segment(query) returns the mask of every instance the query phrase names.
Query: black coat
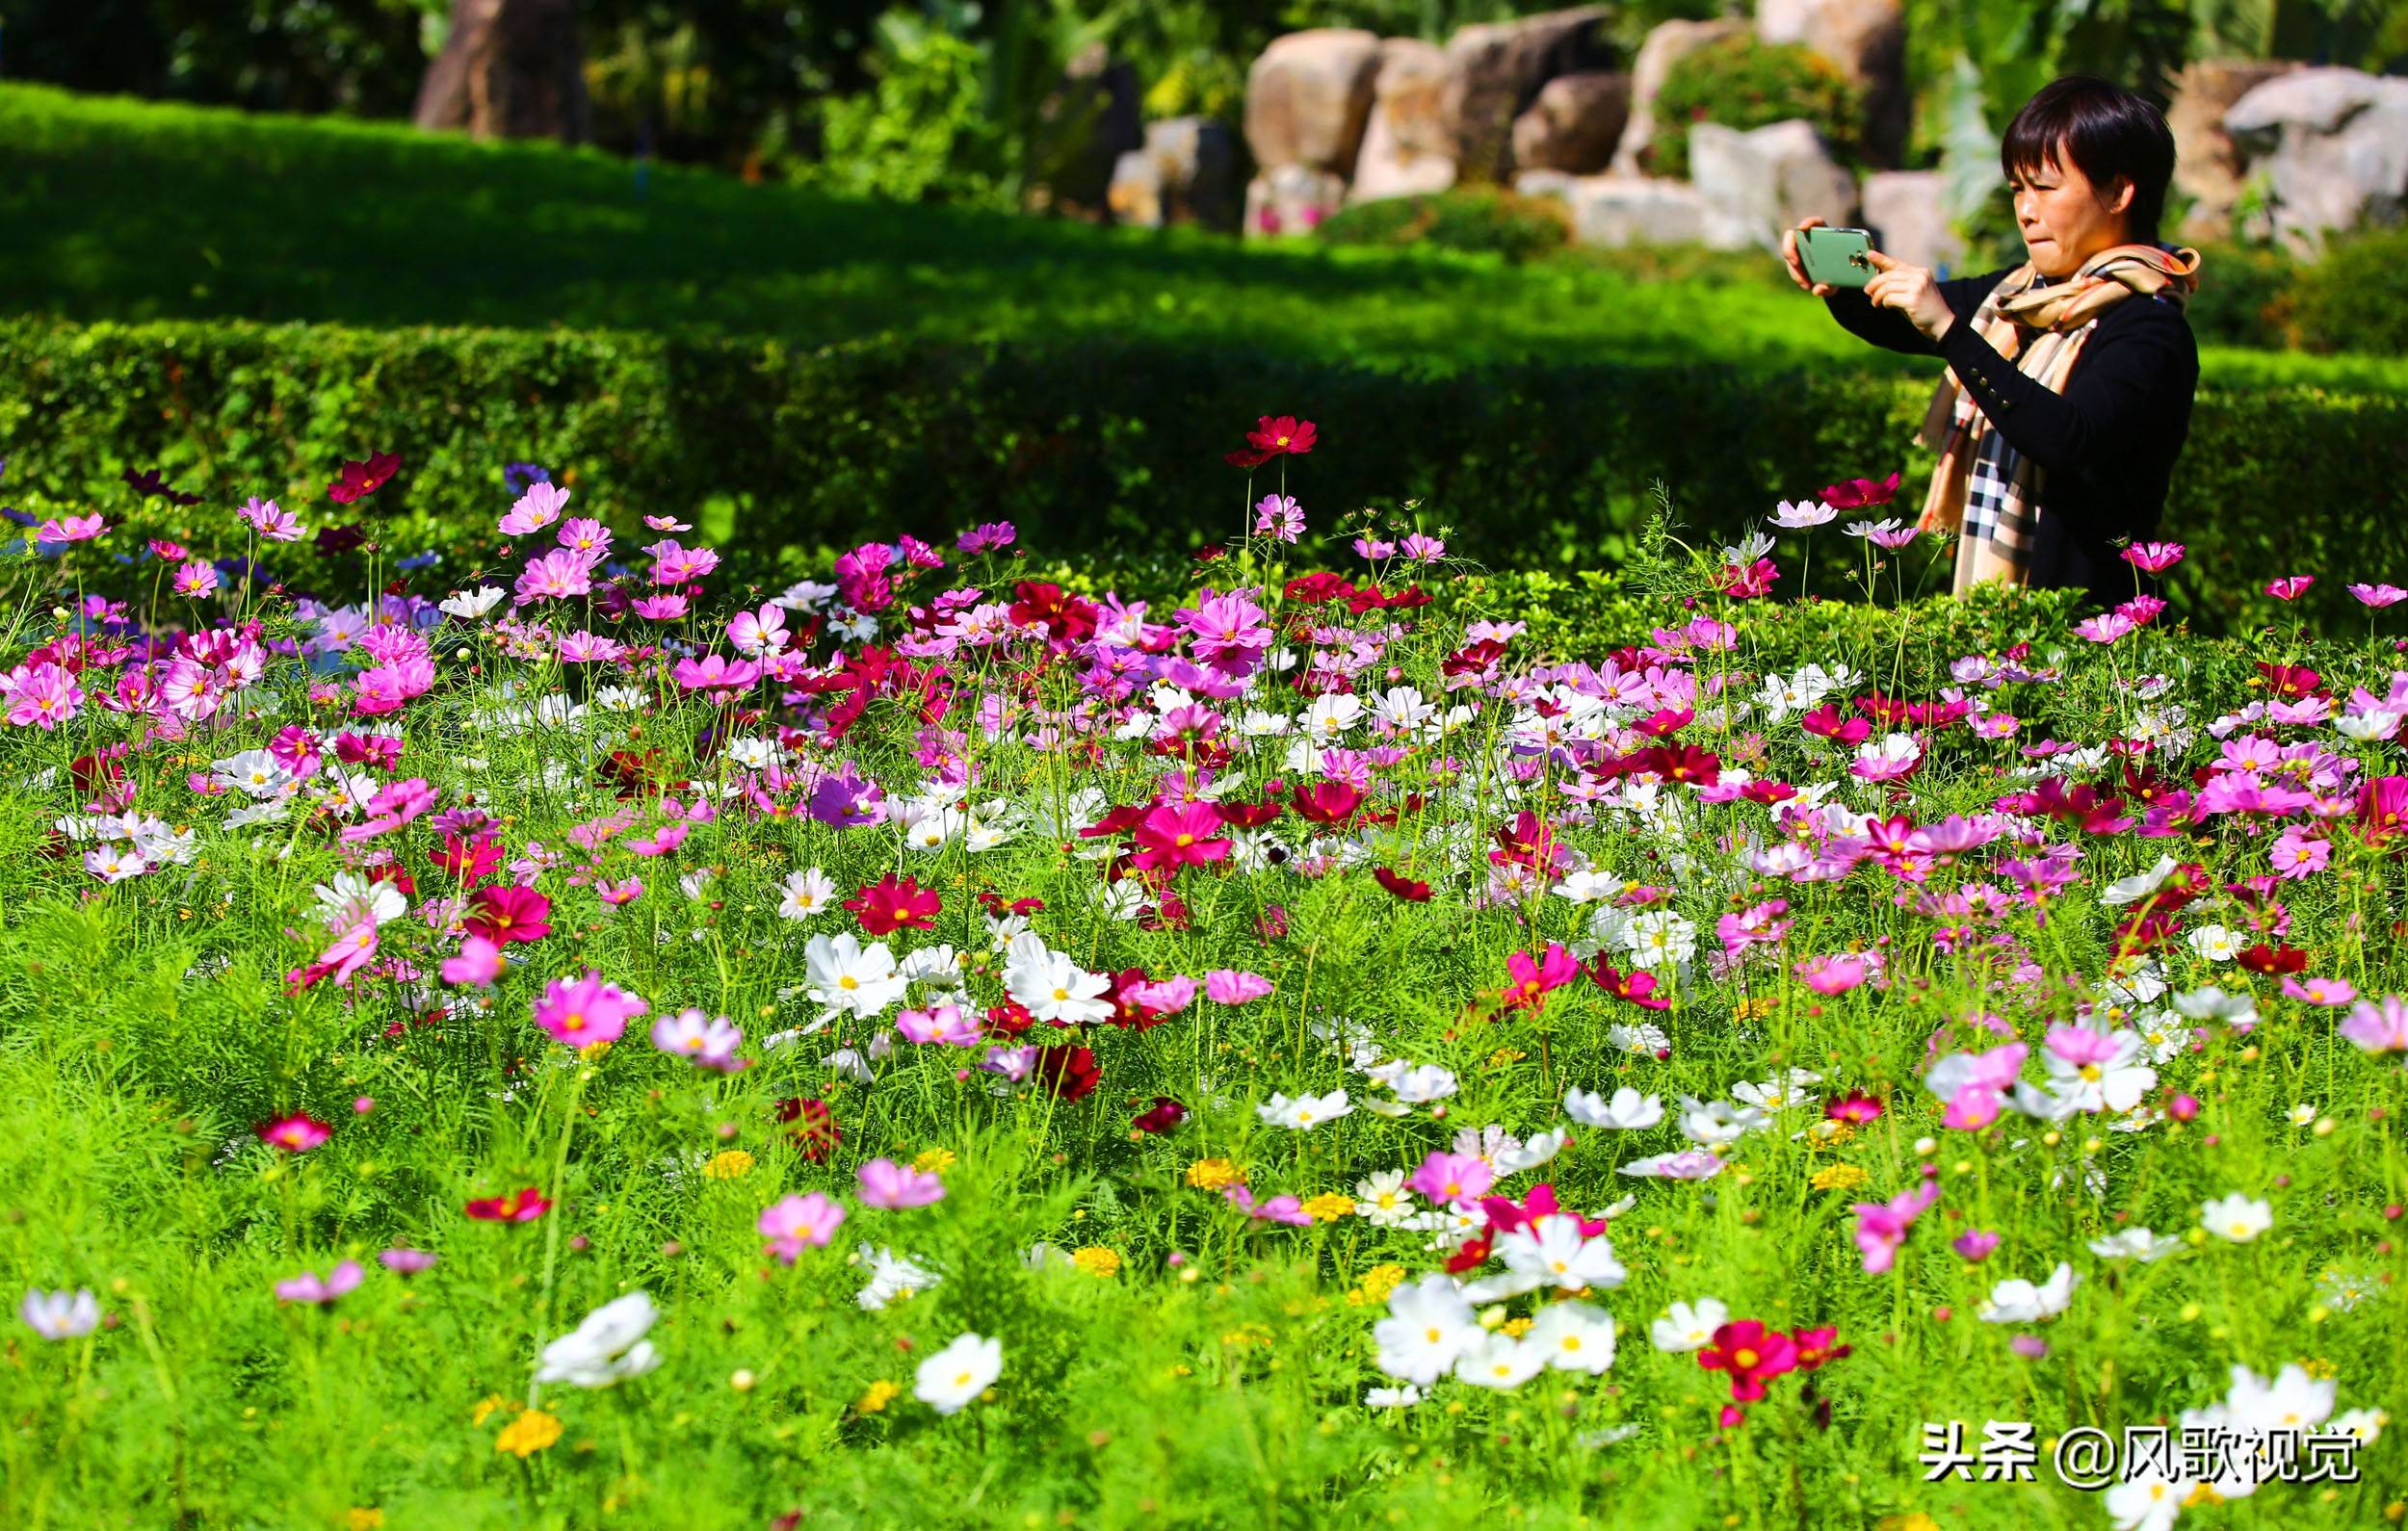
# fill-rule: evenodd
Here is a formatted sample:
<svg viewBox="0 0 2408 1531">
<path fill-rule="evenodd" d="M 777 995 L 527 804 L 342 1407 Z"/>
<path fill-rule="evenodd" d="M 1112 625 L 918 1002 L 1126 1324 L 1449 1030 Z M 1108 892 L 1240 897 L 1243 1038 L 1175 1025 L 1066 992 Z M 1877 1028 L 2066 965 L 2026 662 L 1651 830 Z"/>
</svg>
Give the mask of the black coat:
<svg viewBox="0 0 2408 1531">
<path fill-rule="evenodd" d="M 1966 321 L 2007 271 L 1938 283 L 1957 320 L 1939 343 L 1927 339 L 1898 309 L 1874 307 L 1860 289 L 1839 289 L 1824 299 L 1837 322 L 1856 335 L 1894 351 L 1945 358 L 2005 442 L 2043 471 L 2038 497 L 2041 511 L 2028 554 L 2028 581 L 2033 587 L 2082 587 L 2096 603 L 2112 606 L 2151 584 L 2118 557 L 2117 539 L 2147 540 L 2157 532 L 2174 466 L 2187 432 L 2198 376 L 2197 347 L 2181 308 L 2161 298 L 2134 296 L 2103 311 L 2073 365 L 2061 396 L 2022 374 Z"/>
</svg>

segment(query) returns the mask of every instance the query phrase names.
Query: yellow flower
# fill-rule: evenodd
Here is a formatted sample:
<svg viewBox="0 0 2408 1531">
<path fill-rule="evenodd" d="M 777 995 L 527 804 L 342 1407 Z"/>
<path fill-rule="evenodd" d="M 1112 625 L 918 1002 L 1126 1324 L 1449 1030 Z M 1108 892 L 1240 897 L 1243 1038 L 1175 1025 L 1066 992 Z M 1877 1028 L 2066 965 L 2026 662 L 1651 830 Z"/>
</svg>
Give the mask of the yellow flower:
<svg viewBox="0 0 2408 1531">
<path fill-rule="evenodd" d="M 1835 1163 L 1817 1172 L 1809 1181 L 1813 1188 L 1819 1191 L 1849 1190 L 1866 1184 L 1871 1178 L 1865 1170 L 1851 1164 Z"/>
<path fill-rule="evenodd" d="M 1777 1007 L 1777 1000 L 1771 997 L 1761 997 L 1740 1002 L 1733 1010 L 1734 1021 L 1750 1021 L 1763 1019 L 1770 1015 Z"/>
<path fill-rule="evenodd" d="M 922 1173 L 940 1174 L 956 1161 L 956 1155 L 951 1151 L 942 1147 L 926 1150 L 916 1156 L 913 1167 Z"/>
<path fill-rule="evenodd" d="M 1401 1264 L 1384 1263 L 1366 1271 L 1357 1287 L 1348 1293 L 1348 1304 L 1355 1306 L 1374 1306 L 1385 1302 L 1389 1296 L 1405 1279 L 1408 1273 Z"/>
<path fill-rule="evenodd" d="M 1534 1325 L 1534 1319 L 1527 1317 L 1518 1317 L 1507 1320 L 1500 1326 L 1502 1332 L 1517 1338 L 1526 1334 Z"/>
<path fill-rule="evenodd" d="M 718 1180 L 730 1180 L 744 1176 L 753 1168 L 756 1159 L 747 1152 L 739 1149 L 723 1151 L 714 1155 L 704 1166 L 702 1172 L 706 1178 Z"/>
<path fill-rule="evenodd" d="M 480 1428 L 495 1410 L 516 1407 L 512 1401 L 498 1393 L 489 1395 L 475 1405 L 472 1411 L 472 1428 Z"/>
<path fill-rule="evenodd" d="M 1486 1066 L 1492 1070 L 1501 1069 L 1514 1062 L 1523 1060 L 1528 1054 L 1523 1051 L 1509 1047 L 1501 1047 L 1490 1054 Z"/>
<path fill-rule="evenodd" d="M 901 1388 L 897 1384 L 887 1379 L 881 1378 L 873 1382 L 856 1404 L 857 1413 L 872 1414 L 882 1412 L 891 1400 L 900 1394 Z"/>
<path fill-rule="evenodd" d="M 1071 1257 L 1073 1264 L 1084 1273 L 1101 1279 L 1108 1279 L 1116 1275 L 1122 1267 L 1121 1257 L 1113 1250 L 1101 1246 L 1086 1246 L 1076 1251 Z"/>
<path fill-rule="evenodd" d="M 347 1514 L 347 1531 L 377 1531 L 384 1525 L 384 1517 L 380 1507 L 352 1507 Z"/>
<path fill-rule="evenodd" d="M 1238 1166 L 1226 1158 L 1214 1157 L 1196 1161 L 1189 1167 L 1185 1177 L 1191 1186 L 1215 1191 L 1222 1189 L 1238 1181 L 1241 1173 Z"/>
<path fill-rule="evenodd" d="M 563 1434 L 563 1423 L 558 1417 L 538 1409 L 528 1409 L 510 1422 L 495 1440 L 496 1452 L 511 1452 L 524 1459 L 554 1444 Z"/>
<path fill-rule="evenodd" d="M 1315 1196 L 1302 1204 L 1302 1210 L 1316 1223 L 1331 1222 L 1349 1214 L 1354 1207 L 1353 1199 L 1348 1195 L 1332 1192 Z"/>
<path fill-rule="evenodd" d="M 2337 1376 L 2337 1367 L 2329 1360 L 2322 1358 L 2313 1358 L 2303 1362 L 2303 1369 L 2311 1379 L 2324 1380 Z"/>
</svg>

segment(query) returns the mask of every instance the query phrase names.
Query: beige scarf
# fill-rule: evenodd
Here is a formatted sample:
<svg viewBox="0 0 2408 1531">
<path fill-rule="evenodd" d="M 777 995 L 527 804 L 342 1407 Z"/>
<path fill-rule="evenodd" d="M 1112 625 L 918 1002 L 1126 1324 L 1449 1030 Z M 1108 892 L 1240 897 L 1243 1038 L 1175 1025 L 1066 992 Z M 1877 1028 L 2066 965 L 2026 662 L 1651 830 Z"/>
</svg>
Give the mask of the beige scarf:
<svg viewBox="0 0 2408 1531">
<path fill-rule="evenodd" d="M 1960 532 L 1952 592 L 1960 596 L 1984 580 L 2024 584 L 2029 547 L 2041 507 L 2042 471 L 2004 442 L 1951 369 L 1937 391 L 1921 431 L 1921 440 L 1940 454 L 1918 528 Z M 1984 298 L 1968 323 L 2024 375 L 2059 394 L 2099 315 L 2129 297 L 2163 295 L 2180 306 L 2196 288 L 2201 256 L 2190 248 L 2168 252 L 2154 246 L 2122 244 L 2088 258 L 2071 278 L 2042 285 L 2028 261 L 2008 273 Z"/>
</svg>

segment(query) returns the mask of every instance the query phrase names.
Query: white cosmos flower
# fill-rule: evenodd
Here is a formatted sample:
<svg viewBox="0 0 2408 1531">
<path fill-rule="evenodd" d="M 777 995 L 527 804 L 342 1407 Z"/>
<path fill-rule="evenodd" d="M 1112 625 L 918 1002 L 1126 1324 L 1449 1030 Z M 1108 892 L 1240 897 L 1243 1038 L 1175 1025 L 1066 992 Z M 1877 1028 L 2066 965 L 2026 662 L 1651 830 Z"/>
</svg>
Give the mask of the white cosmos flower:
<svg viewBox="0 0 2408 1531">
<path fill-rule="evenodd" d="M 1675 1302 L 1650 1325 L 1650 1339 L 1656 1349 L 1668 1353 L 1687 1353 L 1700 1350 L 1710 1343 L 1714 1331 L 1730 1320 L 1727 1305 L 1717 1299 L 1706 1296 L 1694 1303 Z"/>
<path fill-rule="evenodd" d="M 2156 892 L 2172 872 L 2177 865 L 2175 858 L 2164 854 L 2147 870 L 2112 882 L 2099 895 L 2100 902 L 2113 906 L 2119 906 L 2134 902 Z"/>
<path fill-rule="evenodd" d="M 1475 1330 L 1476 1336 L 1457 1359 L 1453 1372 L 1457 1379 L 1471 1385 L 1501 1390 L 1514 1390 L 1547 1366 L 1550 1355 L 1504 1333 Z"/>
<path fill-rule="evenodd" d="M 916 1370 L 914 1395 L 941 1414 L 952 1415 L 967 1406 L 999 1378 L 1002 1366 L 1001 1340 L 965 1332 L 944 1348 L 924 1360 Z"/>
<path fill-rule="evenodd" d="M 1377 1347 L 1376 1363 L 1383 1372 L 1401 1381 L 1427 1386 L 1451 1370 L 1467 1348 L 1484 1337 L 1471 1307 L 1444 1273 L 1430 1273 L 1412 1285 L 1399 1287 L 1389 1298 L 1390 1315 L 1374 1324 L 1374 1336 Z"/>
<path fill-rule="evenodd" d="M 1610 1241 L 1606 1236 L 1584 1237 L 1575 1217 L 1557 1214 L 1541 1217 L 1498 1237 L 1494 1252 L 1511 1271 L 1536 1275 L 1539 1284 L 1549 1284 L 1564 1290 L 1575 1290 L 1584 1286 L 1612 1287 L 1622 1284 L 1627 1273 L 1614 1255 Z"/>
<path fill-rule="evenodd" d="M 899 973 L 887 946 L 877 942 L 865 949 L 850 930 L 833 936 L 814 935 L 806 947 L 806 994 L 825 1008 L 822 1023 L 843 1014 L 866 1020 L 874 1019 L 904 995 L 909 979 Z"/>
<path fill-rule="evenodd" d="M 1375 1172 L 1357 1183 L 1355 1212 L 1376 1227 L 1397 1227 L 1402 1225 L 1415 1209 L 1415 1195 L 1404 1187 L 1406 1173 L 1399 1169 Z"/>
<path fill-rule="evenodd" d="M 2224 1197 L 2202 1205 L 2201 1226 L 2211 1233 L 2236 1243 L 2249 1242 L 2272 1226 L 2273 1216 L 2268 1202 L 2250 1198 L 2239 1192 L 2233 1192 Z"/>
<path fill-rule="evenodd" d="M 1423 1395 L 1420 1388 L 1408 1385 L 1401 1387 L 1374 1387 L 1366 1390 L 1364 1401 L 1366 1408 L 1384 1409 L 1408 1408 L 1422 1401 Z"/>
<path fill-rule="evenodd" d="M 1112 1003 L 1101 998 L 1111 988 L 1110 978 L 1086 971 L 1066 955 L 1051 951 L 1034 933 L 1024 931 L 1012 937 L 1008 947 L 1004 978 L 1008 996 L 1040 1022 L 1084 1025 L 1104 1022 L 1113 1013 Z"/>
<path fill-rule="evenodd" d="M 500 586 L 484 585 L 473 592 L 455 592 L 439 604 L 439 610 L 464 621 L 481 620 L 506 598 L 507 591 Z"/>
<path fill-rule="evenodd" d="M 661 1360 L 645 1336 L 658 1315 L 649 1293 L 638 1289 L 594 1310 L 571 1333 L 548 1344 L 541 1353 L 537 1383 L 564 1382 L 587 1388 L 604 1388 L 654 1369 Z"/>
<path fill-rule="evenodd" d="M 1543 1309 L 1521 1339 L 1524 1346 L 1546 1355 L 1548 1364 L 1556 1370 L 1601 1375 L 1610 1367 L 1615 1354 L 1615 1326 L 1611 1315 L 1602 1309 L 1579 1302 L 1556 1302 Z"/>
<path fill-rule="evenodd" d="M 2203 959 L 2219 962 L 2235 960 L 2247 944 L 2240 936 L 2221 924 L 2209 924 L 2194 928 L 2185 936 L 2186 943 Z"/>
<path fill-rule="evenodd" d="M 1775 512 L 1768 518 L 1769 524 L 1785 530 L 1807 530 L 1826 524 L 1835 519 L 1838 512 L 1835 506 L 1809 498 L 1794 502 L 1779 502 Z"/>
<path fill-rule="evenodd" d="M 790 873 L 783 881 L 778 912 L 782 918 L 791 921 L 805 921 L 835 906 L 839 890 L 821 869 L 814 867 Z"/>
<path fill-rule="evenodd" d="M 2087 1246 L 2092 1253 L 2104 1259 L 2139 1259 L 2145 1263 L 2153 1263 L 2177 1252 L 2183 1247 L 2183 1241 L 2178 1237 L 2155 1235 L 2147 1227 L 2135 1227 L 2090 1241 Z"/>
<path fill-rule="evenodd" d="M 1415 1065 L 1400 1060 L 1368 1070 L 1374 1082 L 1385 1084 L 1395 1093 L 1399 1101 L 1407 1104 L 1423 1104 L 1453 1097 L 1458 1086 L 1457 1077 L 1442 1066 L 1431 1064 Z"/>
<path fill-rule="evenodd" d="M 1307 1130 L 1325 1122 L 1344 1117 L 1352 1111 L 1346 1090 L 1341 1089 L 1322 1096 L 1302 1096 L 1293 1099 L 1283 1094 L 1273 1094 L 1269 1102 L 1255 1107 L 1258 1118 L 1269 1124 L 1297 1130 Z"/>
<path fill-rule="evenodd" d="M 2081 1279 L 2068 1263 L 2059 1261 L 2047 1281 L 2038 1284 L 2018 1278 L 1998 1283 L 1978 1315 L 1982 1322 L 1997 1323 L 2032 1322 L 2060 1313 L 2069 1306 L 2072 1291 Z"/>
<path fill-rule="evenodd" d="M 1579 1124 L 1602 1129 L 1641 1130 L 1662 1124 L 1665 1110 L 1661 1097 L 1647 1095 L 1628 1085 L 1617 1088 L 1610 1101 L 1595 1093 L 1573 1088 L 1567 1091 L 1564 1103 L 1566 1113 Z"/>
<path fill-rule="evenodd" d="M 44 1339 L 57 1340 L 78 1337 L 91 1334 L 99 1324 L 100 1312 L 94 1294 L 88 1289 L 47 1291 L 33 1289 L 28 1292 L 19 1310 L 23 1322 Z"/>
</svg>

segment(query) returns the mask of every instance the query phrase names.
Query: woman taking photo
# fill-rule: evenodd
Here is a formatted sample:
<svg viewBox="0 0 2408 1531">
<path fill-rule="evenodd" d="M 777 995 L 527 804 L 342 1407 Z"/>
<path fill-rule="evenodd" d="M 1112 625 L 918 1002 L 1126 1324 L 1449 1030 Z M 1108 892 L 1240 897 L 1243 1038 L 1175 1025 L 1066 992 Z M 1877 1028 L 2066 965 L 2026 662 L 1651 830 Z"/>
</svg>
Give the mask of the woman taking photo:
<svg viewBox="0 0 2408 1531">
<path fill-rule="evenodd" d="M 2028 260 L 2013 269 L 1948 281 L 1875 250 L 1866 256 L 1876 273 L 1861 291 L 1811 282 L 1792 230 L 1782 247 L 1793 281 L 1825 299 L 1836 321 L 1862 339 L 1897 351 L 1943 357 L 1949 369 L 1922 437 L 1941 454 L 1919 525 L 1960 532 L 1953 589 L 1959 596 L 1983 580 L 2082 589 L 2107 606 L 2134 594 L 2134 570 L 2118 558 L 2118 542 L 2146 540 L 2156 530 L 2188 424 L 2198 375 L 2197 350 L 2183 310 L 2197 282 L 2198 253 L 2156 243 L 2176 149 L 2162 116 L 2140 97 L 2100 79 L 2077 75 L 2049 84 L 2015 115 L 2001 151 Z"/>
</svg>

